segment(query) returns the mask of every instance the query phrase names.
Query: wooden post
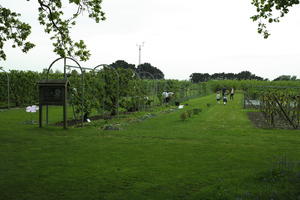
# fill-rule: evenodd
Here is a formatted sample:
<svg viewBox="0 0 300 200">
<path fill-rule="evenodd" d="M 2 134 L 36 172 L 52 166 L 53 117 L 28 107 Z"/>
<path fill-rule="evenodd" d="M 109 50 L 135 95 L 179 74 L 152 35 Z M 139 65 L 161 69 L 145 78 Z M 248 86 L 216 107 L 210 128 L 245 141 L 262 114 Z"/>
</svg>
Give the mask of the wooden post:
<svg viewBox="0 0 300 200">
<path fill-rule="evenodd" d="M 64 129 L 67 129 L 67 84 L 64 89 L 64 97 L 63 112 L 63 119 L 64 123 L 63 121 L 64 125 Z"/>
<path fill-rule="evenodd" d="M 42 128 L 42 120 L 43 122 L 42 118 L 43 116 L 42 107 L 43 107 L 41 103 L 39 105 L 39 128 Z"/>
<path fill-rule="evenodd" d="M 273 97 L 275 101 L 279 107 L 281 111 L 282 112 L 286 119 L 294 129 L 297 129 L 297 125 L 295 125 L 288 115 L 283 108 L 281 103 L 280 103 L 278 99 L 274 94 Z"/>
<path fill-rule="evenodd" d="M 10 109 L 10 80 L 8 75 L 7 78 L 8 79 L 7 82 L 7 91 L 8 99 L 7 97 L 8 105 L 8 109 Z"/>
</svg>

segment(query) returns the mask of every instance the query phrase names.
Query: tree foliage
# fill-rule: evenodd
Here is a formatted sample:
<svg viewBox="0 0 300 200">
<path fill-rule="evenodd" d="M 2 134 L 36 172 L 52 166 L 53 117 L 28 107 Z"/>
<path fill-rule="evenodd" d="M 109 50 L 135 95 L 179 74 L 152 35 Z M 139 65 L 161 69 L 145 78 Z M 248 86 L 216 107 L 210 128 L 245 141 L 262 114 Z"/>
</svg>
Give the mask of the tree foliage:
<svg viewBox="0 0 300 200">
<path fill-rule="evenodd" d="M 274 81 L 295 81 L 297 78 L 297 76 L 286 75 L 282 75 L 278 77 L 273 80 Z"/>
<path fill-rule="evenodd" d="M 295 5 L 299 4 L 299 0 L 252 0 L 252 4 L 256 7 L 257 13 L 257 14 L 251 17 L 252 20 L 258 22 L 258 33 L 263 35 L 265 39 L 269 37 L 271 35 L 270 34 L 267 28 L 267 24 L 270 23 L 268 24 L 275 22 L 280 22 L 280 18 L 284 17 L 285 15 L 289 13 L 291 7 Z"/>
<path fill-rule="evenodd" d="M 143 79 L 164 79 L 164 75 L 162 71 L 159 69 L 153 66 L 149 63 L 145 63 L 143 64 L 142 64 L 137 67 L 137 72 L 141 75 L 139 76 Z"/>
<path fill-rule="evenodd" d="M 27 39 L 31 32 L 31 28 L 29 24 L 22 22 L 19 20 L 20 14 L 13 12 L 9 9 L 5 8 L 0 5 L 0 56 L 0 60 L 6 60 L 6 55 L 3 49 L 4 45 L 6 41 L 11 40 L 13 41 L 12 47 L 14 48 L 18 46 L 22 49 L 22 51 L 26 53 L 27 52 L 32 48 L 35 46 L 31 42 L 27 41 Z"/>
<path fill-rule="evenodd" d="M 69 0 L 67 5 L 76 7 L 75 11 L 71 16 L 67 17 L 64 12 L 65 5 L 63 5 L 63 0 L 38 0 L 39 7 L 38 8 L 39 14 L 38 19 L 39 23 L 43 26 L 46 33 L 51 35 L 51 40 L 53 40 L 54 52 L 61 57 L 71 56 L 72 57 L 79 57 L 83 61 L 89 60 L 90 54 L 83 40 L 75 42 L 72 38 L 70 32 L 71 28 L 75 26 L 77 17 L 82 13 L 87 12 L 89 17 L 95 20 L 96 23 L 105 19 L 104 13 L 101 7 L 102 0 Z M 5 41 L 11 40 L 14 42 L 13 47 L 19 46 L 23 52 L 28 52 L 35 45 L 26 40 L 31 32 L 31 26 L 28 24 L 20 21 L 19 18 L 20 14 L 14 12 L 7 8 L 0 6 L 0 12 L 1 16 L 0 21 L 0 60 L 6 60 L 6 55 L 3 49 Z"/>
<path fill-rule="evenodd" d="M 130 64 L 123 60 L 118 60 L 113 63 L 109 65 L 114 68 L 118 68 L 129 69 L 136 70 L 135 66 L 134 64 Z"/>
<path fill-rule="evenodd" d="M 210 75 L 207 73 L 193 73 L 190 75 L 190 79 L 193 83 L 206 82 L 209 80 L 210 80 Z"/>
</svg>

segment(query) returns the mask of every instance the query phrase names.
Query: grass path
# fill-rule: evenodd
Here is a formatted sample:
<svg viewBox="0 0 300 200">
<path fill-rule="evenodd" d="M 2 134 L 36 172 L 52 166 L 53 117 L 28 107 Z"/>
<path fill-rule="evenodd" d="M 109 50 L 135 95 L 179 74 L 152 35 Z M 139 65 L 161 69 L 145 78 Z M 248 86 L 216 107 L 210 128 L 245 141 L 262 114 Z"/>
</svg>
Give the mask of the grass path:
<svg viewBox="0 0 300 200">
<path fill-rule="evenodd" d="M 186 109 L 202 108 L 203 112 L 183 122 L 179 120 L 180 111 L 160 115 L 144 122 L 130 124 L 122 131 L 102 131 L 98 127 L 72 128 L 67 131 L 52 127 L 39 129 L 35 126 L 20 123 L 27 116 L 21 110 L 14 110 L 7 112 L 0 112 L 0 199 L 28 199 L 32 200 L 53 199 L 158 199 L 249 199 L 258 197 L 267 199 L 276 189 L 278 197 L 297 191 L 299 185 L 286 182 L 268 184 L 257 180 L 261 173 L 266 173 L 272 166 L 272 159 L 284 156 L 293 161 L 299 161 L 300 151 L 300 131 L 288 130 L 265 130 L 255 128 L 248 119 L 245 111 L 241 106 L 241 96 L 237 95 L 235 100 L 225 105 L 215 103 L 214 95 L 190 100 Z M 207 102 L 212 105 L 207 108 Z"/>
</svg>

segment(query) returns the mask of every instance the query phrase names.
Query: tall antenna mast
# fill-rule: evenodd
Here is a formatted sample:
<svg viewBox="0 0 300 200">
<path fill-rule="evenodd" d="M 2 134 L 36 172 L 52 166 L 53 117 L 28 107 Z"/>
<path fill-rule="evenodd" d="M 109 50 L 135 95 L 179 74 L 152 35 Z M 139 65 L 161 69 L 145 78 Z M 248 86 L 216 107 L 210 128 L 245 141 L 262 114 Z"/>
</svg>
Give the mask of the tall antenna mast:
<svg viewBox="0 0 300 200">
<path fill-rule="evenodd" d="M 138 65 L 141 65 L 141 59 L 142 47 L 144 47 L 144 42 L 140 43 L 142 44 L 137 44 L 137 46 L 139 50 L 139 58 Z"/>
</svg>

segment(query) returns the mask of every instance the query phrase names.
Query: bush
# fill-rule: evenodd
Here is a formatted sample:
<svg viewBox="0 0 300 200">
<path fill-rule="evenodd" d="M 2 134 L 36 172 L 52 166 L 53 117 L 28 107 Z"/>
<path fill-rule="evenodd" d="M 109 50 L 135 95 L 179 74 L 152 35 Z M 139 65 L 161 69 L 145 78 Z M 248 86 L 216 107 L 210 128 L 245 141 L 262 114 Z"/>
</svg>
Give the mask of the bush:
<svg viewBox="0 0 300 200">
<path fill-rule="evenodd" d="M 187 114 L 189 118 L 192 117 L 193 111 L 194 110 L 189 110 L 188 109 Z"/>
<path fill-rule="evenodd" d="M 202 109 L 198 108 L 194 108 L 196 109 L 193 109 L 193 114 L 196 115 L 198 115 L 201 111 L 202 113 Z"/>
<path fill-rule="evenodd" d="M 180 118 L 183 122 L 184 121 L 188 118 L 188 114 L 185 110 L 185 112 L 183 112 L 180 114 Z"/>
<path fill-rule="evenodd" d="M 120 125 L 121 124 L 107 124 L 103 126 L 103 130 L 121 130 Z"/>
</svg>

